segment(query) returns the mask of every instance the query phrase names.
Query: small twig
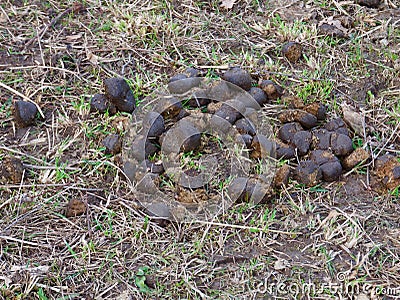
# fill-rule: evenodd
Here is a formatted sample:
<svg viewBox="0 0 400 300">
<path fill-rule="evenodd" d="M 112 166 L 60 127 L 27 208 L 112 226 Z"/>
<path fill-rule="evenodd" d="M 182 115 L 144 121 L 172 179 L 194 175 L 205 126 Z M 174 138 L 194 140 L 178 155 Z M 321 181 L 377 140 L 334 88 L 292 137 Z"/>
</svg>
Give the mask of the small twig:
<svg viewBox="0 0 400 300">
<path fill-rule="evenodd" d="M 38 247 L 38 246 L 48 248 L 50 249 L 51 247 L 49 246 L 40 244 L 27 241 L 20 239 L 15 238 L 8 236 L 1 236 L 0 234 L 0 239 L 7 240 L 23 244 L 25 244 L 33 246 Z"/>
</svg>

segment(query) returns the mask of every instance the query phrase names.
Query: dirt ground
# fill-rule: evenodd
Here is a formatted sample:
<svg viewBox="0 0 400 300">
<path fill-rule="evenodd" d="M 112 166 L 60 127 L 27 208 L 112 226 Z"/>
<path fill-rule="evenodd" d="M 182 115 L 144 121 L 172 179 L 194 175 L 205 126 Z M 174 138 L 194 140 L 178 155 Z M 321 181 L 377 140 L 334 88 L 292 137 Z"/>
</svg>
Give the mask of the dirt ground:
<svg viewBox="0 0 400 300">
<path fill-rule="evenodd" d="M 6 164 L 20 174 L 6 178 L 0 173 L 0 298 L 9 299 L 377 299 L 400 298 L 400 218 L 399 187 L 386 189 L 374 174 L 375 158 L 384 154 L 400 155 L 400 3 L 396 1 L 201 1 L 22 1 L 4 0 L 0 5 L 0 162 L 4 171 Z M 111 134 L 123 135 L 131 117 L 129 113 L 105 114 L 90 113 L 90 98 L 103 90 L 103 79 L 120 76 L 127 79 L 138 103 L 168 81 L 169 77 L 190 67 L 196 67 L 210 77 L 218 76 L 231 66 L 240 66 L 250 72 L 255 82 L 270 78 L 285 88 L 285 95 L 296 95 L 307 103 L 321 101 L 328 106 L 328 120 L 341 116 L 346 106 L 366 117 L 365 131 L 354 134 L 353 143 L 368 150 L 374 158 L 343 174 L 338 182 L 324 183 L 308 188 L 293 180 L 266 204 L 236 203 L 225 213 L 208 222 L 177 223 L 150 218 L 141 207 L 121 171 L 121 155 L 105 154 L 102 140 Z M 31 100 L 41 109 L 33 126 L 18 128 L 13 113 L 14 101 Z M 299 62 L 291 63 L 281 54 L 282 45 L 290 40 L 302 44 L 303 51 Z M 360 4 L 379 2 L 378 8 Z M 76 217 L 73 210 L 85 212 Z"/>
</svg>

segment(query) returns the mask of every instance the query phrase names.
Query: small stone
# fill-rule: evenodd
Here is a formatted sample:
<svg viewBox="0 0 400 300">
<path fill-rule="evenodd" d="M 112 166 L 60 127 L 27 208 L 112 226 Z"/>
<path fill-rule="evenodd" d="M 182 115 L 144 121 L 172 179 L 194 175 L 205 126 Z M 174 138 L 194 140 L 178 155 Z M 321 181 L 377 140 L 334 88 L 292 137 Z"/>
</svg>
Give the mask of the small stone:
<svg viewBox="0 0 400 300">
<path fill-rule="evenodd" d="M 252 80 L 252 78 L 250 74 L 246 71 L 238 67 L 235 67 L 230 69 L 223 74 L 222 79 L 234 84 L 247 91 L 251 88 Z"/>
<path fill-rule="evenodd" d="M 254 98 L 257 103 L 261 106 L 266 103 L 267 103 L 268 99 L 266 94 L 261 88 L 255 87 L 251 87 L 249 91 L 249 94 Z"/>
<path fill-rule="evenodd" d="M 254 136 L 256 133 L 256 129 L 254 125 L 248 119 L 242 118 L 238 120 L 237 120 L 234 126 L 235 126 L 239 133 L 244 134 L 248 134 L 252 136 Z"/>
<path fill-rule="evenodd" d="M 288 42 L 282 46 L 282 54 L 292 63 L 296 63 L 300 58 L 302 54 L 302 47 L 299 43 L 293 42 Z"/>
<path fill-rule="evenodd" d="M 144 134 L 147 134 L 148 139 L 149 138 L 158 138 L 165 130 L 165 125 L 164 118 L 157 112 L 152 111 L 148 113 L 147 113 L 145 117 L 143 118 L 142 125 L 144 130 Z"/>
<path fill-rule="evenodd" d="M 7 156 L 0 161 L 0 182 L 5 183 L 7 182 L 15 184 L 20 184 L 22 180 L 24 171 L 24 167 L 21 160 L 17 158 L 13 157 L 9 157 Z"/>
<path fill-rule="evenodd" d="M 303 128 L 300 124 L 296 122 L 291 122 L 293 123 L 287 123 L 282 126 L 279 130 L 277 134 L 278 138 L 284 142 L 285 143 L 293 143 L 294 141 L 294 136 L 296 132 L 304 130 L 303 129 Z"/>
<path fill-rule="evenodd" d="M 108 111 L 110 115 L 114 115 L 116 112 L 116 108 L 114 104 L 112 104 L 104 94 L 95 94 L 92 98 L 90 104 L 90 112 L 98 112 L 103 114 L 107 111 Z"/>
<path fill-rule="evenodd" d="M 335 132 L 331 134 L 331 148 L 334 154 L 338 156 L 346 156 L 350 154 L 353 150 L 353 146 L 352 141 L 349 136 L 339 133 Z"/>
<path fill-rule="evenodd" d="M 306 131 L 298 131 L 300 132 L 296 132 L 294 136 L 293 141 L 294 144 L 297 149 L 298 154 L 301 156 L 307 154 L 308 150 L 309 150 L 312 138 L 312 136 L 310 132 Z"/>
<path fill-rule="evenodd" d="M 312 186 L 316 185 L 322 178 L 322 174 L 321 170 L 318 165 L 311 161 L 307 160 L 303 161 L 300 161 L 299 165 L 296 167 L 295 172 L 296 179 L 301 183 L 302 183 L 309 187 Z"/>
<path fill-rule="evenodd" d="M 105 148 L 105 153 L 108 154 L 115 155 L 121 152 L 122 145 L 122 141 L 120 136 L 117 134 L 113 134 L 108 136 L 102 142 Z"/>
<path fill-rule="evenodd" d="M 327 150 L 315 150 L 311 152 L 310 151 L 309 160 L 310 160 L 314 162 L 315 164 L 319 166 L 330 162 L 334 162 L 338 161 L 338 158 L 331 152 Z"/>
<path fill-rule="evenodd" d="M 75 217 L 84 214 L 86 211 L 86 205 L 84 201 L 76 199 L 71 199 L 68 203 L 65 212 L 65 216 L 69 218 L 71 217 Z"/>
<path fill-rule="evenodd" d="M 26 101 L 16 101 L 14 104 L 14 116 L 17 126 L 20 128 L 28 127 L 34 123 L 36 115 L 38 111 L 36 105 L 30 102 Z"/>
<path fill-rule="evenodd" d="M 127 82 L 122 78 L 109 78 L 104 80 L 105 95 L 120 111 L 125 112 L 132 113 L 135 108 L 136 102 L 133 93 L 130 88 Z"/>
<path fill-rule="evenodd" d="M 286 110 L 279 114 L 278 119 L 283 123 L 295 122 L 299 122 L 304 128 L 309 129 L 316 126 L 317 124 L 317 118 L 313 115 L 303 110 L 291 109 L 293 110 Z"/>
<path fill-rule="evenodd" d="M 270 80 L 263 80 L 260 85 L 260 88 L 266 93 L 268 100 L 275 100 L 279 98 L 283 95 L 283 88 L 274 82 Z"/>
<path fill-rule="evenodd" d="M 312 131 L 312 139 L 311 148 L 313 149 L 326 150 L 330 147 L 331 133 L 331 132 L 325 129 L 318 129 Z"/>
<path fill-rule="evenodd" d="M 330 162 L 326 163 L 321 166 L 321 170 L 323 177 L 324 181 L 330 182 L 338 180 L 342 172 L 342 167 L 339 161 L 333 161 L 335 162 Z"/>
<path fill-rule="evenodd" d="M 277 187 L 287 186 L 289 180 L 290 172 L 291 171 L 289 165 L 285 164 L 276 171 L 274 179 L 274 186 Z"/>
<path fill-rule="evenodd" d="M 349 170 L 355 167 L 355 166 L 368 159 L 370 156 L 369 152 L 362 148 L 357 148 L 348 156 L 343 160 L 343 167 L 348 170 Z"/>
</svg>

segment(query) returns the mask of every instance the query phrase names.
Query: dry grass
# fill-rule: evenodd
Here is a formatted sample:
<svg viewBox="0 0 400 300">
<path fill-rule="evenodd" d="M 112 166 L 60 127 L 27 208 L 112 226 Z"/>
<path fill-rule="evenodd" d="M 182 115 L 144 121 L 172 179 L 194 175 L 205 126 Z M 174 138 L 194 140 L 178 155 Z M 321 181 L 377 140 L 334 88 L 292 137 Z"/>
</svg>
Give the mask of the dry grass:
<svg viewBox="0 0 400 300">
<path fill-rule="evenodd" d="M 120 160 L 103 154 L 101 141 L 109 133 L 122 134 L 130 115 L 102 116 L 89 114 L 89 97 L 102 90 L 102 79 L 118 75 L 128 79 L 138 99 L 150 94 L 172 74 L 193 65 L 213 77 L 231 65 L 242 65 L 257 78 L 271 78 L 283 85 L 287 94 L 295 94 L 310 102 L 318 99 L 328 104 L 330 118 L 341 114 L 341 103 L 346 102 L 366 115 L 371 130 L 359 139 L 375 153 L 400 152 L 400 55 L 398 46 L 400 41 L 398 2 L 385 1 L 380 10 L 368 9 L 350 2 L 325 1 L 238 1 L 229 12 L 221 8 L 218 1 L 86 1 L 81 5 L 68 0 L 35 2 L 5 0 L 0 6 L 0 161 L 10 155 L 21 158 L 26 168 L 22 182 L 16 184 L 0 182 L 0 299 L 105 299 L 252 298 L 350 298 L 351 292 L 344 290 L 352 285 L 372 299 L 389 298 L 381 288 L 390 288 L 400 297 L 400 230 L 398 194 L 378 194 L 369 188 L 369 167 L 359 168 L 340 182 L 307 189 L 293 182 L 269 204 L 259 205 L 238 204 L 210 223 L 174 224 L 149 219 L 140 208 L 119 170 Z M 21 99 L 21 94 L 35 102 L 44 114 L 42 120 L 26 131 L 15 128 L 12 115 L 12 102 Z M 322 36 L 317 30 L 319 21 L 337 15 L 354 18 L 354 27 L 349 29 L 350 38 L 345 40 Z M 287 40 L 300 41 L 304 47 L 304 58 L 293 66 L 281 56 L 280 47 Z M 81 217 L 66 218 L 63 213 L 67 202 L 73 198 L 85 200 L 88 212 Z M 59 20 L 46 27 L 58 14 Z M 305 285 L 310 283 L 315 290 L 307 290 Z M 345 282 L 338 281 L 344 273 Z"/>
</svg>

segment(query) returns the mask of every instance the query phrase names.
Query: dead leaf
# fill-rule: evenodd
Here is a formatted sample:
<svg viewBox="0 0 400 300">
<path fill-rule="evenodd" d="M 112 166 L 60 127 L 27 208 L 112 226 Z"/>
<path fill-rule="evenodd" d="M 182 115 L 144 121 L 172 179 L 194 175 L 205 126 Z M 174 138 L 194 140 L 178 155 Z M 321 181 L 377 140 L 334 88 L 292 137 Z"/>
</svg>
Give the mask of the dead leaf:
<svg viewBox="0 0 400 300">
<path fill-rule="evenodd" d="M 356 112 L 355 109 L 346 104 L 342 104 L 343 118 L 346 123 L 354 130 L 354 132 L 360 136 L 363 136 L 364 134 L 365 120 L 364 116 L 360 113 Z"/>
<path fill-rule="evenodd" d="M 97 66 L 98 64 L 99 56 L 98 56 L 94 54 L 90 51 L 89 50 L 87 54 L 87 58 L 93 65 Z"/>
<path fill-rule="evenodd" d="M 328 17 L 328 18 L 321 21 L 320 21 L 319 25 L 326 24 L 334 26 L 338 29 L 342 31 L 343 33 L 347 35 L 348 34 L 348 30 L 344 27 L 340 21 L 341 20 L 333 19 L 333 16 Z"/>
<path fill-rule="evenodd" d="M 235 4 L 236 0 L 222 0 L 221 8 L 222 7 L 226 9 L 232 9 L 234 4 Z"/>
<path fill-rule="evenodd" d="M 284 259 L 280 258 L 278 258 L 278 259 L 274 264 L 274 269 L 277 270 L 281 270 L 285 269 L 290 265 L 288 261 Z"/>
<path fill-rule="evenodd" d="M 82 33 L 78 33 L 80 34 L 70 35 L 69 35 L 65 37 L 65 41 L 68 43 L 72 43 L 76 42 L 76 41 L 81 39 L 83 35 Z"/>
</svg>

